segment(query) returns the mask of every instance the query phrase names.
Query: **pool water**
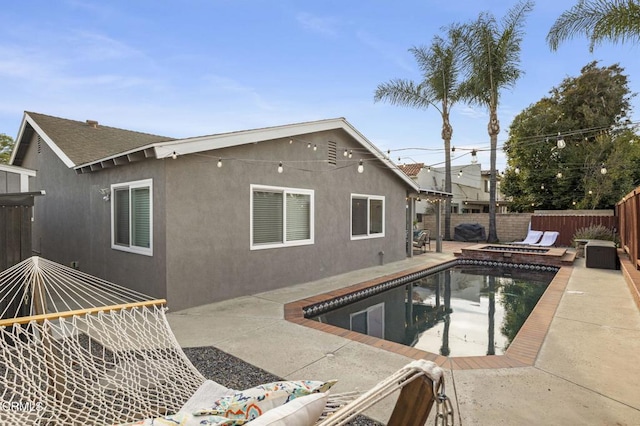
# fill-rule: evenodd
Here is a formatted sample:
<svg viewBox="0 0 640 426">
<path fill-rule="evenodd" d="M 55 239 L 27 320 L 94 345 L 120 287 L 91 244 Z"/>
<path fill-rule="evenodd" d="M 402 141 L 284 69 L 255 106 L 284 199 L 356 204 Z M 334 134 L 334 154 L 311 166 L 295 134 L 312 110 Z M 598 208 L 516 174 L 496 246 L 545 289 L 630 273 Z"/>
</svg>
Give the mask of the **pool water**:
<svg viewBox="0 0 640 426">
<path fill-rule="evenodd" d="M 502 355 L 508 347 L 555 275 L 555 271 L 471 265 L 458 265 L 354 302 L 313 317 L 321 322 L 446 356 Z"/>
</svg>

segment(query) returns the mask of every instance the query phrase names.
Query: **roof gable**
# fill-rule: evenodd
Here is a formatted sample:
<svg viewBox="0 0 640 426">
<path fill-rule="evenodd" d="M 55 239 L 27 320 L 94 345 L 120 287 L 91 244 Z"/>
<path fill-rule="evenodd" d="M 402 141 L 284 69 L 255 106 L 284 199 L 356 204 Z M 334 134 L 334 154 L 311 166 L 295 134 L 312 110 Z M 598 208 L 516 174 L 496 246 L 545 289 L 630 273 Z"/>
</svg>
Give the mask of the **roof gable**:
<svg viewBox="0 0 640 426">
<path fill-rule="evenodd" d="M 407 185 L 415 190 L 419 190 L 417 184 L 405 174 L 381 151 L 356 129 L 345 118 L 336 118 L 307 122 L 279 126 L 262 128 L 176 140 L 158 143 L 154 145 L 156 158 L 167 158 L 171 156 L 188 154 L 259 142 L 283 138 L 290 138 L 306 134 L 338 129 L 342 129 L 387 167 Z"/>
<path fill-rule="evenodd" d="M 11 161 L 20 164 L 24 156 L 33 131 L 37 132 L 50 147 L 68 167 L 75 167 L 115 155 L 119 153 L 135 150 L 159 142 L 171 140 L 172 138 L 99 125 L 99 123 L 88 120 L 84 122 L 55 117 L 26 111 Z"/>
</svg>

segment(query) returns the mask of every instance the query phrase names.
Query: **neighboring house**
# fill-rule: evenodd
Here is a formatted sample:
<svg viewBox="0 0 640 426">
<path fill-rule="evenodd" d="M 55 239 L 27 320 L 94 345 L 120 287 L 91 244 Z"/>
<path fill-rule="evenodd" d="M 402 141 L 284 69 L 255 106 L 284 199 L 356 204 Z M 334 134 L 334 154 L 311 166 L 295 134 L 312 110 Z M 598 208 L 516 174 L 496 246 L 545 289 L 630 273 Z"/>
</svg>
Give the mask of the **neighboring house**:
<svg viewBox="0 0 640 426">
<path fill-rule="evenodd" d="M 410 225 L 407 213 L 421 189 L 343 118 L 182 139 L 159 136 L 108 127 L 91 120 L 81 122 L 26 111 L 10 162 L 38 171 L 31 181 L 31 190 L 45 190 L 47 195 L 37 203 L 33 232 L 34 249 L 46 258 L 75 267 L 91 274 L 167 300 L 173 310 L 315 280 L 350 271 L 404 259 L 411 250 L 406 238 Z"/>
<path fill-rule="evenodd" d="M 36 176 L 36 172 L 33 170 L 0 163 L 0 194 L 7 194 L 25 192 L 29 192 L 29 178 L 32 178 Z"/>
<path fill-rule="evenodd" d="M 452 213 L 489 213 L 489 193 L 490 171 L 481 171 L 481 165 L 472 163 L 465 165 L 451 167 L 452 194 L 451 207 Z M 445 167 L 431 167 L 422 163 L 413 163 L 398 166 L 402 170 L 422 188 L 435 191 L 443 191 L 445 184 Z M 496 196 L 498 205 L 498 212 L 502 213 L 506 211 L 508 203 L 500 191 L 500 176 L 497 175 L 498 189 Z M 422 200 L 416 203 L 416 211 L 418 223 L 422 221 L 421 215 L 430 210 L 429 202 Z"/>
</svg>

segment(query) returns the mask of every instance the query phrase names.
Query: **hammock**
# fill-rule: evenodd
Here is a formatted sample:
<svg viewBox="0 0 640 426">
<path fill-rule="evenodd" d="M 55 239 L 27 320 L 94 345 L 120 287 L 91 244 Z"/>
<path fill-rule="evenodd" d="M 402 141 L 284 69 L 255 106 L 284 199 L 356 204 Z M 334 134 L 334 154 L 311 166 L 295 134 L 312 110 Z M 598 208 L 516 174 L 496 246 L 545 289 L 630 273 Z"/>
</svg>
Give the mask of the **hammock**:
<svg viewBox="0 0 640 426">
<path fill-rule="evenodd" d="M 165 315 L 165 300 L 152 300 L 146 295 L 38 257 L 32 257 L 0 273 L 0 392 L 3 404 L 0 408 L 0 424 L 66 425 L 71 424 L 119 424 L 176 413 L 207 381 L 184 354 L 171 330 Z M 451 418 L 443 391 L 442 371 L 427 361 L 417 361 L 402 369 L 361 396 L 339 395 L 330 398 L 320 424 L 324 426 L 344 424 L 367 408 L 396 391 L 402 389 L 392 420 L 406 414 L 407 409 L 422 412 L 425 420 L 434 402 L 445 409 L 437 414 L 445 420 Z M 395 424 L 408 424 L 402 419 Z"/>
</svg>

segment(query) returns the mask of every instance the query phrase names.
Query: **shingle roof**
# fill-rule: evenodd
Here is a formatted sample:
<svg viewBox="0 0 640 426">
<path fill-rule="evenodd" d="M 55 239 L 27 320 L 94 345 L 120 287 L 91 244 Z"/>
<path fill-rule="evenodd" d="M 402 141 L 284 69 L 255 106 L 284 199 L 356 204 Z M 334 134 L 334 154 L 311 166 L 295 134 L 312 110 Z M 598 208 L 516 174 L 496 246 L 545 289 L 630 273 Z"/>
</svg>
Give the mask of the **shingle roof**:
<svg viewBox="0 0 640 426">
<path fill-rule="evenodd" d="M 416 177 L 420 171 L 425 166 L 424 163 L 413 163 L 415 164 L 410 164 L 400 165 L 397 167 L 410 177 Z"/>
<path fill-rule="evenodd" d="M 105 126 L 98 124 L 95 128 L 86 122 L 65 119 L 32 112 L 26 112 L 42 130 L 69 158 L 76 165 L 80 165 L 146 146 L 154 143 L 174 140 L 174 138 L 138 132 Z"/>
</svg>

